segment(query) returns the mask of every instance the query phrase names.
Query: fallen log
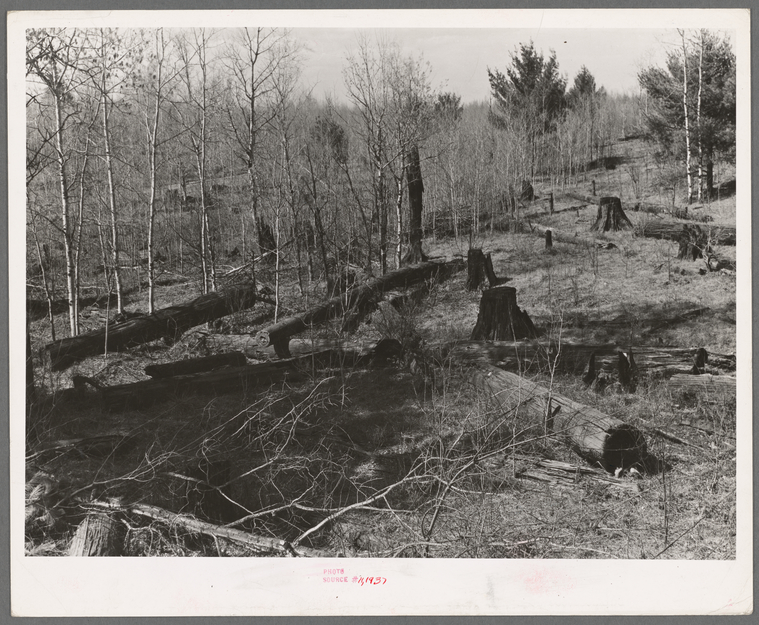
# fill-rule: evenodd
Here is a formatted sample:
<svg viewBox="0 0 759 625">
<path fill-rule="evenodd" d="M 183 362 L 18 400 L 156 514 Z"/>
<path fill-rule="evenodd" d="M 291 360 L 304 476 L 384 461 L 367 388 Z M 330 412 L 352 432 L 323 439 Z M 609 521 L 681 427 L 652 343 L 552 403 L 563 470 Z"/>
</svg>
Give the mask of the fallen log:
<svg viewBox="0 0 759 625">
<path fill-rule="evenodd" d="M 360 315 L 368 314 L 376 305 L 378 296 L 386 291 L 406 288 L 417 283 L 434 278 L 441 278 L 464 266 L 464 261 L 457 259 L 449 262 L 425 262 L 401 268 L 369 281 L 361 285 L 352 287 L 345 294 L 337 296 L 307 311 L 280 321 L 258 332 L 257 337 L 258 344 L 262 347 L 273 345 L 276 352 L 280 357 L 285 358 L 290 354 L 288 346 L 290 338 L 314 325 L 322 323 L 348 312 Z"/>
<path fill-rule="evenodd" d="M 693 225 L 680 222 L 675 222 L 663 220 L 652 220 L 647 222 L 639 224 L 636 228 L 636 233 L 640 236 L 657 239 L 670 240 L 679 242 L 683 236 L 689 236 L 686 231 L 686 227 L 690 226 L 692 229 Z M 723 245 L 732 246 L 736 245 L 736 228 L 728 226 L 714 225 L 707 226 L 702 224 L 698 226 L 706 235 L 709 242 L 719 245 Z"/>
<path fill-rule="evenodd" d="M 121 556 L 123 549 L 124 533 L 122 524 L 112 515 L 100 512 L 93 512 L 86 515 L 79 525 L 69 546 L 68 555 L 78 557 Z"/>
<path fill-rule="evenodd" d="M 545 422 L 547 431 L 552 431 L 565 440 L 573 451 L 593 465 L 598 465 L 610 473 L 617 468 L 629 468 L 636 464 L 643 465 L 648 455 L 645 437 L 638 429 L 591 407 L 583 405 L 522 377 L 487 364 L 480 364 L 472 369 L 471 379 L 475 386 L 489 395 L 503 411 L 524 410 L 531 418 Z"/>
<path fill-rule="evenodd" d="M 162 364 L 150 365 L 145 367 L 145 373 L 152 378 L 163 378 L 215 370 L 223 367 L 236 366 L 242 366 L 246 364 L 246 357 L 244 353 L 240 352 L 230 352 L 226 353 L 216 354 L 206 357 L 194 358 Z"/>
<path fill-rule="evenodd" d="M 293 358 L 273 361 L 260 364 L 232 367 L 200 373 L 145 380 L 121 385 L 101 386 L 95 390 L 94 395 L 100 399 L 105 409 L 112 410 L 141 407 L 193 394 L 209 394 L 218 395 L 235 392 L 245 392 L 261 386 L 300 380 L 317 370 L 385 364 L 402 353 L 400 343 L 391 339 L 384 339 L 374 344 L 370 351 L 347 351 L 330 349 Z"/>
<path fill-rule="evenodd" d="M 680 374 L 671 377 L 668 384 L 671 389 L 678 391 L 683 391 L 704 392 L 710 394 L 720 394 L 736 396 L 736 378 L 733 376 L 724 376 L 707 374 L 694 375 Z"/>
<path fill-rule="evenodd" d="M 120 351 L 155 340 L 162 339 L 169 344 L 176 342 L 186 330 L 206 322 L 252 307 L 258 299 L 254 284 L 230 288 L 223 291 L 205 294 L 191 301 L 161 309 L 150 315 L 143 315 L 90 332 L 50 343 L 46 347 L 52 370 L 60 371 L 87 357 L 114 351 Z"/>
<path fill-rule="evenodd" d="M 338 552 L 291 545 L 288 541 L 279 539 L 255 535 L 238 529 L 216 525 L 199 520 L 189 515 L 175 513 L 156 506 L 138 503 L 120 507 L 104 502 L 88 502 L 87 506 L 102 509 L 118 510 L 124 513 L 148 518 L 162 523 L 171 528 L 181 527 L 189 532 L 203 534 L 228 540 L 248 547 L 260 553 L 278 553 L 298 557 L 331 557 L 340 556 Z"/>
<path fill-rule="evenodd" d="M 468 341 L 432 346 L 440 358 L 472 363 L 482 361 L 516 372 L 531 372 L 548 371 L 551 367 L 562 373 L 584 374 L 590 360 L 595 357 L 595 371 L 615 372 L 619 369 L 619 353 L 628 353 L 630 349 L 614 344 L 587 344 L 564 341 L 560 344 L 535 340 L 519 341 Z M 707 354 L 703 348 L 674 348 L 643 346 L 635 346 L 632 351 L 639 370 L 667 377 L 678 374 L 690 374 L 696 365 L 703 371 L 706 364 L 724 371 L 735 371 L 735 356 L 719 354 Z"/>
<path fill-rule="evenodd" d="M 583 245 L 587 247 L 596 247 L 600 249 L 613 249 L 618 248 L 616 244 L 607 240 L 588 237 L 577 233 L 571 234 L 557 230 L 557 229 L 539 224 L 535 224 L 527 222 L 528 231 L 545 239 L 547 231 L 551 231 L 552 240 L 570 244 Z"/>
</svg>

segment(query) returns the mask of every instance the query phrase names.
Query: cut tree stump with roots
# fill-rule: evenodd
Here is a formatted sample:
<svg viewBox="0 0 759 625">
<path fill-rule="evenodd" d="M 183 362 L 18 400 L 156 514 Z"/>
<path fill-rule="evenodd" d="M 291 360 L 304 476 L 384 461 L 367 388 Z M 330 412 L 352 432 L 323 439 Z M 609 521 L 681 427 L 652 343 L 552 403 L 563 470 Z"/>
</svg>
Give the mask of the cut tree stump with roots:
<svg viewBox="0 0 759 625">
<path fill-rule="evenodd" d="M 591 226 L 591 231 L 603 232 L 627 230 L 632 230 L 634 226 L 622 209 L 621 200 L 617 197 L 611 196 L 607 196 L 601 198 L 595 223 Z"/>
<path fill-rule="evenodd" d="M 710 251 L 710 246 L 708 234 L 700 226 L 696 225 L 685 224 L 678 239 L 679 247 L 677 258 L 685 260 L 696 260 L 705 257 Z"/>
<path fill-rule="evenodd" d="M 528 314 L 517 306 L 516 291 L 515 287 L 500 286 L 483 291 L 478 318 L 472 333 L 471 340 L 509 341 L 537 337 L 538 333 Z"/>
</svg>

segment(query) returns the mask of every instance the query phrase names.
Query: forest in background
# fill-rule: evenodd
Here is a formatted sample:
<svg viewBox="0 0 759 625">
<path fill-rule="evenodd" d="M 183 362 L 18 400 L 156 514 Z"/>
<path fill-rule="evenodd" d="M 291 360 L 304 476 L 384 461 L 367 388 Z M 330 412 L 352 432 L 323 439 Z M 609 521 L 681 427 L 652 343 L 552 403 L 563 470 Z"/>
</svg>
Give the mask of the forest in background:
<svg viewBox="0 0 759 625">
<path fill-rule="evenodd" d="M 423 236 L 467 237 L 485 227 L 506 228 L 519 217 L 520 202 L 538 183 L 560 192 L 600 164 L 614 167 L 609 148 L 619 139 L 649 138 L 656 180 L 649 180 L 648 161 L 634 182 L 636 198 L 653 186 L 660 204 L 705 200 L 713 195 L 714 165 L 735 160 L 735 60 L 727 38 L 707 31 L 682 32 L 682 49 L 671 50 L 666 66 L 641 70 L 639 94 L 607 94 L 585 67 L 571 80 L 562 74 L 555 52 L 545 54 L 529 42 L 504 55 L 504 67 L 488 70 L 492 100 L 463 106 L 459 95 L 434 88 L 424 58 L 409 55 L 392 42 L 362 38 L 346 53 L 343 74 L 349 102 L 319 101 L 310 96 L 301 68 L 302 49 L 286 31 L 274 29 L 160 30 L 89 29 L 35 30 L 27 32 L 27 278 L 29 299 L 46 304 L 51 321 L 61 298 L 68 303 L 68 335 L 79 333 L 80 301 L 114 296 L 113 309 L 124 315 L 125 290 L 147 287 L 149 313 L 155 310 L 155 286 L 178 275 L 197 278 L 201 293 L 217 290 L 220 278 L 242 264 L 252 280 L 264 269 L 278 303 L 280 268 L 295 266 L 301 294 L 317 281 L 329 296 L 358 270 L 380 275 L 419 255 L 409 241 L 411 218 L 407 196 L 412 153 L 418 155 L 424 188 Z"/>
</svg>

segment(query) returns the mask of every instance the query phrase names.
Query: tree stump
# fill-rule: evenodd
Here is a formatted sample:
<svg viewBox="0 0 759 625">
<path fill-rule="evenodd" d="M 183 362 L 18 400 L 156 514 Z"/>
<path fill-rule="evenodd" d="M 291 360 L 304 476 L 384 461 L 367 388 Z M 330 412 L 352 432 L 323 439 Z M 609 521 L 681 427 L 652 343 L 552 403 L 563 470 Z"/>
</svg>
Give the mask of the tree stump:
<svg viewBox="0 0 759 625">
<path fill-rule="evenodd" d="M 469 248 L 467 256 L 467 269 L 468 273 L 467 278 L 466 287 L 468 291 L 474 291 L 479 289 L 485 282 L 485 256 L 481 248 Z"/>
<path fill-rule="evenodd" d="M 484 254 L 482 250 L 478 248 L 470 248 L 468 252 L 467 264 L 468 272 L 466 287 L 468 291 L 474 291 L 479 289 L 484 283 L 486 277 L 491 288 L 502 284 L 509 279 L 497 277 L 494 271 L 491 254 Z"/>
<path fill-rule="evenodd" d="M 709 242 L 707 233 L 697 225 L 685 224 L 678 238 L 679 248 L 677 258 L 682 259 L 696 260 L 705 256 L 709 251 Z"/>
<path fill-rule="evenodd" d="M 520 200 L 523 202 L 530 202 L 534 200 L 535 196 L 533 187 L 530 182 L 526 181 L 522 181 L 521 187 Z"/>
<path fill-rule="evenodd" d="M 538 334 L 528 314 L 520 309 L 517 305 L 515 287 L 500 286 L 483 291 L 477 322 L 473 330 L 471 340 L 503 340 L 508 341 L 526 338 L 535 338 Z"/>
<path fill-rule="evenodd" d="M 68 551 L 69 556 L 83 557 L 104 556 L 118 556 L 122 554 L 124 537 L 122 524 L 112 515 L 102 513 L 89 513 L 77 528 L 75 535 L 70 544 Z"/>
<path fill-rule="evenodd" d="M 545 233 L 545 245 L 546 249 L 548 249 L 552 248 L 552 231 L 548 228 Z"/>
<path fill-rule="evenodd" d="M 623 211 L 620 199 L 618 197 L 609 196 L 601 198 L 595 223 L 591 226 L 591 231 L 605 232 L 610 231 L 616 231 L 633 229 L 633 225 Z"/>
</svg>

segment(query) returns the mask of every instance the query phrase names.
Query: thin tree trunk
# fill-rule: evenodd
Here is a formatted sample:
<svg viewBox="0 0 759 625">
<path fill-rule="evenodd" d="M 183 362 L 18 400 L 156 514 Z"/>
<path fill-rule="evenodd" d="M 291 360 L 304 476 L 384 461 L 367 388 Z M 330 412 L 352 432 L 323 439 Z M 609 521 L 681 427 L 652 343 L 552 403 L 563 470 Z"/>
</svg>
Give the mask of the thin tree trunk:
<svg viewBox="0 0 759 625">
<path fill-rule="evenodd" d="M 148 258 L 148 310 L 151 315 L 155 310 L 155 271 L 154 248 L 154 239 L 156 208 L 156 199 L 157 183 L 156 179 L 157 169 L 156 159 L 157 155 L 157 138 L 160 120 L 163 60 L 163 29 L 156 34 L 157 55 L 159 54 L 156 81 L 156 96 L 152 127 L 148 128 L 149 151 L 150 187 L 148 229 L 148 244 L 147 248 Z M 157 39 L 160 33 L 160 47 Z"/>
<path fill-rule="evenodd" d="M 698 70 L 698 87 L 697 110 L 697 132 L 698 154 L 698 200 L 700 203 L 703 199 L 703 150 L 702 139 L 701 116 L 702 93 L 703 77 L 702 75 L 703 63 L 704 32 L 702 28 L 700 32 L 699 65 Z"/>
<path fill-rule="evenodd" d="M 67 290 L 70 336 L 76 336 L 78 329 L 75 300 L 76 296 L 75 289 L 75 277 L 73 251 L 72 247 L 69 208 L 68 183 L 64 150 L 64 126 L 61 97 L 58 92 L 54 92 L 54 102 L 56 126 L 55 141 L 58 170 L 58 176 L 61 193 L 61 211 L 66 264 Z M 58 83 L 57 65 L 53 62 L 53 70 L 54 84 Z"/>
<path fill-rule="evenodd" d="M 103 109 L 102 123 L 108 186 L 110 212 L 113 271 L 117 298 L 117 309 L 119 314 L 123 314 L 124 308 L 119 252 L 118 213 L 118 206 L 117 206 L 111 149 L 108 104 L 106 80 L 107 79 L 105 51 L 103 49 L 103 74 L 101 84 L 101 105 Z"/>
<path fill-rule="evenodd" d="M 396 212 L 396 234 L 397 240 L 395 253 L 396 259 L 396 268 L 400 268 L 402 257 L 402 212 L 403 190 L 403 182 L 402 182 L 404 173 L 402 169 L 401 175 L 396 179 L 397 193 L 395 206 Z"/>
<path fill-rule="evenodd" d="M 46 263 L 43 257 L 39 241 L 35 224 L 32 222 L 32 233 L 35 243 L 40 270 L 45 294 L 48 305 L 48 317 L 51 329 L 52 342 L 56 340 L 53 310 L 53 296 L 48 285 L 47 272 L 45 267 Z"/>
<path fill-rule="evenodd" d="M 686 149 L 686 169 L 687 191 L 687 204 L 692 203 L 692 189 L 691 166 L 689 114 L 688 101 L 688 76 L 687 53 L 684 31 L 680 31 L 682 41 L 683 55 L 683 103 Z"/>
</svg>

